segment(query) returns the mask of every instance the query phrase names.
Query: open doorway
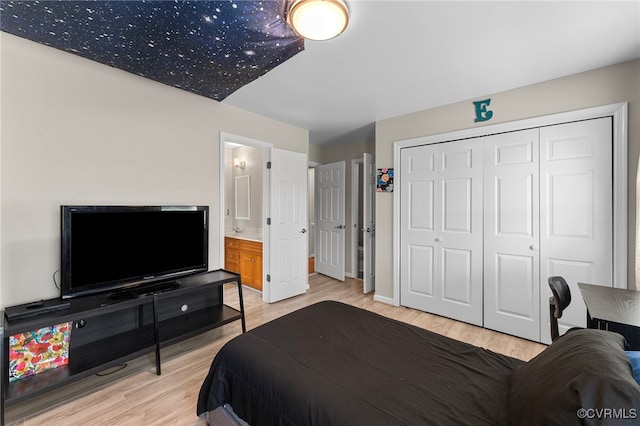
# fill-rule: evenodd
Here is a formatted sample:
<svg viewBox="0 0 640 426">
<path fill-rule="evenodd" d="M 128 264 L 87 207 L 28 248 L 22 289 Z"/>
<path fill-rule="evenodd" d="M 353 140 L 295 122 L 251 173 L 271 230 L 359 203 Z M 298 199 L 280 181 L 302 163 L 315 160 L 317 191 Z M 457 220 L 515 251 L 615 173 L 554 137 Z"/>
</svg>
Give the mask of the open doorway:
<svg viewBox="0 0 640 426">
<path fill-rule="evenodd" d="M 375 229 L 375 206 L 375 166 L 372 155 L 364 153 L 362 158 L 351 159 L 350 167 L 345 167 L 345 161 L 322 164 L 315 169 L 315 185 L 313 189 L 316 193 L 314 213 L 316 222 L 315 267 L 318 272 L 342 281 L 346 277 L 363 279 L 363 292 L 368 293 L 374 289 Z M 333 269 L 325 268 L 324 265 L 329 265 L 337 270 L 341 266 L 341 277 L 336 277 Z"/>
<path fill-rule="evenodd" d="M 363 225 L 363 194 L 364 196 L 362 165 L 363 167 L 363 159 L 359 158 L 351 160 L 351 220 L 352 224 L 351 229 L 351 238 L 352 244 L 350 245 L 351 269 L 349 275 L 355 278 L 362 279 L 364 274 L 363 249 L 363 235 L 362 231 Z"/>
<path fill-rule="evenodd" d="M 315 224 L 316 216 L 316 193 L 315 188 L 316 172 L 315 168 L 320 164 L 313 162 L 309 162 L 308 177 L 308 193 L 307 200 L 308 222 L 309 235 L 308 244 L 308 273 L 310 274 L 315 272 L 316 242 L 316 222 Z"/>
<path fill-rule="evenodd" d="M 240 274 L 243 285 L 258 291 L 263 291 L 263 251 L 264 231 L 263 227 L 264 207 L 264 184 L 266 148 L 239 142 L 235 140 L 223 140 L 224 150 L 223 221 L 224 251 L 224 269 Z"/>
<path fill-rule="evenodd" d="M 351 269 L 353 276 L 363 280 L 363 293 L 369 293 L 375 289 L 375 208 L 376 182 L 376 172 L 374 159 L 371 154 L 365 153 L 362 158 L 352 159 L 351 186 L 351 220 L 352 224 L 351 231 Z"/>
<path fill-rule="evenodd" d="M 308 289 L 306 269 L 308 231 L 306 203 L 307 193 L 307 154 L 274 148 L 272 144 L 222 132 L 220 136 L 219 179 L 220 189 L 220 252 L 220 264 L 238 270 L 243 284 L 258 289 L 257 285 L 250 284 L 254 279 L 261 282 L 263 302 L 271 303 L 303 293 Z M 252 161 L 260 162 L 261 178 L 248 173 Z M 255 154 L 255 161 L 248 153 Z M 230 153 L 226 152 L 228 142 Z M 253 205 L 261 207 L 254 210 Z M 254 147 L 257 151 L 248 151 Z"/>
</svg>

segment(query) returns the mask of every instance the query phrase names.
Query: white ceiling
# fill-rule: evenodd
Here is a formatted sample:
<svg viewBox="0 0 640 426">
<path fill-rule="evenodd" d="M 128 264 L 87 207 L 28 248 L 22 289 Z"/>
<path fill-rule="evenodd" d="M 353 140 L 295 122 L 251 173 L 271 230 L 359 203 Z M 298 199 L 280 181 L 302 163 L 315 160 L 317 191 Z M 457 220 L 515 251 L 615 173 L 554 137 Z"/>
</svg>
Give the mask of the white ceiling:
<svg viewBox="0 0 640 426">
<path fill-rule="evenodd" d="M 619 2 L 555 1 L 410 1 L 350 0 L 351 22 L 345 33 L 332 40 L 321 42 L 306 41 L 306 50 L 224 99 L 226 103 L 309 130 L 311 143 L 318 145 L 359 141 L 373 138 L 375 121 L 473 98 L 640 58 L 640 0 Z"/>
</svg>

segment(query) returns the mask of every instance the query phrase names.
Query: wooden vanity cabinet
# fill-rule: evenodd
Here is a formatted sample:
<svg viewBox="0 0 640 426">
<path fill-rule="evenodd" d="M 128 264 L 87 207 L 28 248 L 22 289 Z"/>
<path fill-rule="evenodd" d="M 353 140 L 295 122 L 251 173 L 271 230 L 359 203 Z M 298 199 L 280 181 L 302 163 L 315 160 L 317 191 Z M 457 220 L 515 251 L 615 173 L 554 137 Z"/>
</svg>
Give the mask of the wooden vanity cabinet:
<svg viewBox="0 0 640 426">
<path fill-rule="evenodd" d="M 225 269 L 230 271 L 240 273 L 242 284 L 256 289 L 262 291 L 263 260 L 262 249 L 262 243 L 257 241 L 239 239 L 237 238 L 225 237 Z"/>
<path fill-rule="evenodd" d="M 240 239 L 225 237 L 225 269 L 232 272 L 240 273 Z"/>
<path fill-rule="evenodd" d="M 240 243 L 240 272 L 242 283 L 258 290 L 262 291 L 262 262 L 263 258 L 262 251 L 262 243 L 257 241 L 241 240 Z"/>
</svg>

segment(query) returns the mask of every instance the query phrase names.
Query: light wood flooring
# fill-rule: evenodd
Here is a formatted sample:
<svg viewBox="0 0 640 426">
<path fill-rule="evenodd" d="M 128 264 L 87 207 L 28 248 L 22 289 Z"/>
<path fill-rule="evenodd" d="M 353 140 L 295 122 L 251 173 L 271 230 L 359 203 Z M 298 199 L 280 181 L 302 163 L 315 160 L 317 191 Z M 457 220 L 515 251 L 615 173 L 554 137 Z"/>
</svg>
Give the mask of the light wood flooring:
<svg viewBox="0 0 640 426">
<path fill-rule="evenodd" d="M 188 340 L 162 349 L 162 376 L 156 376 L 153 353 L 129 362 L 123 369 L 104 376 L 89 377 L 37 398 L 7 407 L 5 417 L 7 425 L 62 425 L 66 426 L 109 425 L 171 425 L 201 426 L 206 423 L 196 417 L 196 403 L 199 389 L 214 356 L 224 343 L 242 332 L 238 321 Z M 397 307 L 374 301 L 373 294 L 362 295 L 362 281 L 351 279 L 342 282 L 314 273 L 309 280 L 310 288 L 307 294 L 272 304 L 263 304 L 260 293 L 246 288 L 243 292 L 248 330 L 295 310 L 322 300 L 336 300 L 356 306 L 463 341 L 523 360 L 530 360 L 547 346 L 408 308 Z M 231 306 L 238 307 L 237 287 L 230 285 L 225 288 L 225 302 Z"/>
</svg>

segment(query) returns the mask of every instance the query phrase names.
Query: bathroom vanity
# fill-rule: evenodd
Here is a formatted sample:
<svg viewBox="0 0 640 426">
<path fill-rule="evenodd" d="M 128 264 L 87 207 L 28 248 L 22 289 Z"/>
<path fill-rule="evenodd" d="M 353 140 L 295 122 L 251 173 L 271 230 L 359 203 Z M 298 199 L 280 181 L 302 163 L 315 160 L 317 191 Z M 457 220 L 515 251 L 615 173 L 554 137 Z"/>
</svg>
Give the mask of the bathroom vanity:
<svg viewBox="0 0 640 426">
<path fill-rule="evenodd" d="M 262 292 L 263 265 L 262 242 L 256 238 L 226 237 L 225 239 L 225 269 L 232 272 L 239 273 L 241 277 L 242 284 L 253 288 Z"/>
</svg>

